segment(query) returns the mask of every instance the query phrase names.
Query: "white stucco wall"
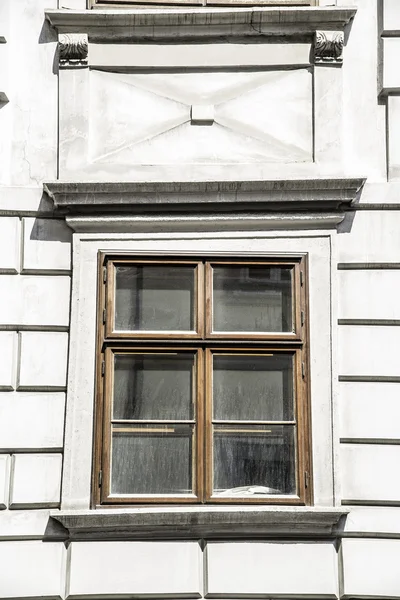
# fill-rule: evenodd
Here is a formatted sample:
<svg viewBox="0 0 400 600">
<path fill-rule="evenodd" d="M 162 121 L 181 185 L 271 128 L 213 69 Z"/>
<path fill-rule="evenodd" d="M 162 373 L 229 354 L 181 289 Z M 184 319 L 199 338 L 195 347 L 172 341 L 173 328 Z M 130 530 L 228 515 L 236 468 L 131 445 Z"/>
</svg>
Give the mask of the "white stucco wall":
<svg viewBox="0 0 400 600">
<path fill-rule="evenodd" d="M 9 100 L 0 104 L 0 567 L 0 599 L 129 597 L 162 598 L 240 597 L 250 600 L 261 597 L 328 598 L 400 598 L 400 491 L 398 471 L 400 447 L 399 418 L 400 414 L 398 349 L 400 338 L 400 311 L 397 300 L 400 283 L 400 198 L 398 137 L 400 114 L 396 92 L 400 89 L 395 46 L 400 38 L 400 9 L 397 0 L 383 0 L 383 16 L 376 0 L 353 0 L 358 10 L 345 47 L 340 93 L 332 86 L 332 97 L 323 100 L 332 112 L 331 131 L 341 143 L 333 148 L 320 146 L 331 162 L 340 148 L 338 161 L 346 174 L 368 177 L 359 201 L 362 209 L 349 214 L 337 232 L 324 234 L 329 241 L 332 329 L 331 431 L 321 451 L 334 466 L 328 484 L 316 456 L 321 504 L 344 505 L 350 510 L 341 537 L 333 540 L 147 541 L 73 541 L 67 548 L 48 516 L 68 497 L 67 476 L 71 478 L 71 462 L 65 464 L 63 489 L 63 457 L 73 443 L 74 429 L 64 429 L 67 390 L 69 350 L 76 357 L 77 347 L 69 347 L 72 233 L 43 192 L 42 182 L 58 178 L 58 82 L 56 52 L 57 35 L 44 20 L 45 8 L 84 8 L 85 0 L 2 0 L 0 8 L 0 34 L 7 42 L 0 44 L 0 89 Z M 380 73 L 378 42 L 382 27 L 393 34 L 385 39 L 383 94 L 378 100 Z M 311 399 L 318 420 L 318 396 Z M 113 244 L 122 249 L 127 235 Z M 286 234 L 279 233 L 279 252 Z M 87 455 L 81 472 L 87 477 Z M 90 481 L 82 481 L 83 489 L 89 489 Z M 348 6 L 348 1 L 338 0 L 337 5 Z M 270 233 L 269 248 L 276 236 Z M 104 75 L 95 85 L 104 85 Z"/>
</svg>

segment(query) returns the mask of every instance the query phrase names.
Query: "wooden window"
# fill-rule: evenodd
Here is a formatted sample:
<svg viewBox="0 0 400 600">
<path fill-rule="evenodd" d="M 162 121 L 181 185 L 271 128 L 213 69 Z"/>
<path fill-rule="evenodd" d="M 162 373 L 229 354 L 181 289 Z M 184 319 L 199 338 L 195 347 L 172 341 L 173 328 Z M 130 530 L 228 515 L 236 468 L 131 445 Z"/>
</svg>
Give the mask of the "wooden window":
<svg viewBox="0 0 400 600">
<path fill-rule="evenodd" d="M 310 440 L 308 390 L 306 261 L 304 257 L 279 259 L 163 259 L 102 255 L 100 265 L 96 423 L 93 498 L 94 504 L 175 503 L 245 503 L 310 504 L 312 500 L 310 476 Z"/>
<path fill-rule="evenodd" d="M 89 0 L 89 7 L 110 8 L 124 7 L 126 8 L 130 6 L 134 7 L 146 5 L 171 5 L 176 6 L 180 5 L 187 6 L 226 6 L 230 7 L 235 5 L 250 6 L 300 6 L 314 6 L 318 4 L 318 0 Z"/>
</svg>

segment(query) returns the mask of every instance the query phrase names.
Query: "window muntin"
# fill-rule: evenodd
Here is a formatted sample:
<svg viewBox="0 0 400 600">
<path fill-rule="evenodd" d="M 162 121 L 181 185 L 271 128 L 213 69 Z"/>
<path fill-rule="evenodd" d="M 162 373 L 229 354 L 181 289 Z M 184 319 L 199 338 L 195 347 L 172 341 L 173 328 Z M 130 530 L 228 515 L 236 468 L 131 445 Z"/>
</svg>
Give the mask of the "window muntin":
<svg viewBox="0 0 400 600">
<path fill-rule="evenodd" d="M 94 490 L 94 504 L 240 502 L 305 504 L 311 501 L 310 490 L 304 486 L 310 467 L 306 363 L 304 259 L 189 261 L 105 257 L 106 284 L 103 292 L 105 323 L 99 322 L 100 361 L 104 361 L 104 377 L 99 378 L 95 469 L 102 471 L 102 486 Z M 190 308 L 195 330 L 186 330 L 187 320 L 181 329 L 115 329 L 116 315 L 122 305 L 126 322 L 132 323 L 129 311 L 137 313 L 138 299 L 146 302 L 142 289 L 168 292 L 164 297 L 156 298 L 154 304 L 163 313 L 180 312 L 182 306 L 173 295 L 183 289 L 185 298 L 183 305 Z M 220 300 L 215 293 L 214 269 L 219 269 L 224 283 L 228 279 L 228 291 L 237 294 L 245 308 L 236 312 L 246 320 L 245 331 L 211 331 L 215 308 Z M 255 313 L 268 313 L 268 303 L 272 310 L 263 321 L 265 331 L 247 331 Z M 277 323 L 289 323 L 288 331 L 274 331 Z M 162 273 L 172 274 L 172 282 L 162 282 Z M 125 278 L 124 286 L 116 285 L 120 272 Z M 137 285 L 139 272 L 142 281 L 147 277 L 146 285 Z M 229 322 L 235 324 L 233 303 Z M 118 294 L 125 295 L 125 307 Z M 237 291 L 233 284 L 237 275 Z"/>
</svg>

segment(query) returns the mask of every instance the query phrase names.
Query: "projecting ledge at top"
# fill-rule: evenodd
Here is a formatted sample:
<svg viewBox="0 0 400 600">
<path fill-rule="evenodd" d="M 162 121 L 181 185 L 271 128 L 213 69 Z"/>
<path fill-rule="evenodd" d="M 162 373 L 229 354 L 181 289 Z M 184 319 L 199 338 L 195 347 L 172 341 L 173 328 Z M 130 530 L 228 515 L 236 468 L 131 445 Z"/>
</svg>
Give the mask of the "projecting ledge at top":
<svg viewBox="0 0 400 600">
<path fill-rule="evenodd" d="M 122 40 L 142 38 L 150 40 L 156 38 L 182 38 L 193 37 L 210 38 L 220 36 L 250 36 L 312 34 L 317 30 L 342 30 L 356 14 L 356 7 L 293 7 L 216 8 L 204 7 L 165 9 L 160 8 L 99 10 L 47 10 L 45 14 L 50 24 L 62 33 L 87 33 L 91 40 Z"/>
<path fill-rule="evenodd" d="M 248 510 L 242 507 L 220 508 L 203 507 L 191 508 L 148 508 L 91 510 L 83 511 L 57 511 L 52 514 L 52 518 L 61 523 L 66 530 L 66 537 L 72 540 L 83 539 L 164 539 L 193 538 L 222 539 L 247 537 L 254 538 L 284 537 L 293 539 L 298 538 L 326 538 L 338 536 L 342 528 L 342 521 L 349 511 L 344 508 L 294 507 L 283 507 L 271 506 Z"/>
<path fill-rule="evenodd" d="M 314 179 L 292 180 L 149 182 L 69 182 L 56 181 L 44 183 L 44 190 L 51 197 L 58 212 L 65 215 L 67 223 L 75 232 L 139 231 L 178 229 L 188 231 L 241 228 L 246 229 L 324 229 L 336 227 L 344 218 L 344 210 L 352 205 L 365 181 L 362 177 L 341 179 Z"/>
<path fill-rule="evenodd" d="M 114 212 L 144 213 L 144 211 L 159 212 L 176 210 L 189 213 L 214 210 L 217 212 L 243 209 L 292 211 L 297 210 L 336 210 L 350 206 L 365 182 L 365 178 L 339 178 L 329 179 L 315 178 L 317 179 L 230 181 L 192 181 L 170 182 L 161 181 L 145 182 L 70 182 L 56 181 L 44 183 L 44 190 L 52 199 L 56 208 L 68 214 Z"/>
</svg>

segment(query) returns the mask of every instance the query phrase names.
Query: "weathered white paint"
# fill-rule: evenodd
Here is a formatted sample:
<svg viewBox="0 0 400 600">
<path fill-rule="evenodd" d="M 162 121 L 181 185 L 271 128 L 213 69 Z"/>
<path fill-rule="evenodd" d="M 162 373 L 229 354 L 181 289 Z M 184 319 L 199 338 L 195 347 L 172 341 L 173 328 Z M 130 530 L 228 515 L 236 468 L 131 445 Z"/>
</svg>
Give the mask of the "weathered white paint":
<svg viewBox="0 0 400 600">
<path fill-rule="evenodd" d="M 202 589 L 202 553 L 198 542 L 75 542 L 69 547 L 70 577 L 67 588 L 67 596 L 131 594 L 145 595 L 195 598 L 201 597 Z"/>
<path fill-rule="evenodd" d="M 388 106 L 388 119 L 390 130 L 389 128 L 388 141 L 388 173 L 391 181 L 400 181 L 400 145 L 399 141 L 400 125 L 400 97 L 395 95 L 390 95 L 387 100 Z M 399 42 L 395 51 L 400 47 L 400 39 L 389 40 Z M 400 87 L 400 82 L 397 83 Z"/>
<path fill-rule="evenodd" d="M 342 444 L 341 451 L 341 461 L 342 499 L 348 501 L 384 503 L 389 502 L 395 502 L 400 504 L 400 480 L 395 475 L 395 466 L 400 459 L 400 445 L 358 444 Z"/>
<path fill-rule="evenodd" d="M 377 103 L 377 78 L 380 73 L 379 57 L 377 48 L 379 27 L 378 23 L 379 13 L 379 3 L 375 0 L 352 0 L 352 5 L 357 6 L 357 15 L 351 25 L 351 33 L 348 37 L 344 50 L 343 77 L 343 94 L 341 102 L 344 109 L 342 125 L 344 138 L 343 155 L 345 170 L 368 174 L 369 181 L 380 181 L 386 183 L 387 177 L 386 152 L 386 105 Z M 337 0 L 338 7 L 348 6 L 348 0 Z M 354 241 L 353 248 L 357 249 L 357 242 Z M 374 40 L 374 43 L 367 43 L 367 40 Z M 376 228 L 372 226 L 370 234 Z"/>
<path fill-rule="evenodd" d="M 400 534 L 400 507 L 385 507 L 379 506 L 377 507 L 353 506 L 346 520 L 345 531 L 349 533 L 363 533 L 365 537 L 373 536 L 374 532 L 379 533 L 384 537 L 388 535 Z"/>
<path fill-rule="evenodd" d="M 70 278 L 61 276 L 46 277 L 42 276 L 23 276 L 5 275 L 2 279 L 4 291 L 0 296 L 0 324 L 10 324 L 26 326 L 43 326 L 68 327 L 69 320 Z"/>
<path fill-rule="evenodd" d="M 62 458 L 62 454 L 17 454 L 13 455 L 13 459 L 10 498 L 10 508 L 27 508 L 53 506 L 58 506 L 60 499 L 60 491 Z"/>
<path fill-rule="evenodd" d="M 338 339 L 340 346 L 338 374 L 342 376 L 382 376 L 387 377 L 400 376 L 400 364 L 397 358 L 396 349 L 400 342 L 400 327 L 394 326 L 340 326 Z"/>
<path fill-rule="evenodd" d="M 15 273 L 19 271 L 20 237 L 20 220 L 15 217 L 0 217 L 0 272 L 8 272 Z"/>
<path fill-rule="evenodd" d="M 43 189 L 38 187 L 30 186 L 25 187 L 4 185 L 5 186 L 0 186 L 0 211 L 10 212 L 11 213 L 21 217 L 28 214 L 35 215 L 40 210 L 41 213 L 48 213 L 49 217 L 53 211 L 52 203 L 43 196 Z"/>
<path fill-rule="evenodd" d="M 14 450 L 62 448 L 63 442 L 65 400 L 65 395 L 61 393 L 26 393 L 20 392 L 12 394 L 8 393 L 0 393 L 0 449 Z M 16 426 L 9 426 L 15 422 Z"/>
<path fill-rule="evenodd" d="M 302 543 L 278 542 L 270 543 L 254 542 L 217 543 L 210 542 L 207 546 L 207 564 L 208 570 L 207 593 L 224 597 L 235 594 L 247 597 L 270 595 L 275 596 L 322 596 L 332 598 L 338 598 L 337 553 L 332 543 Z"/>
<path fill-rule="evenodd" d="M 377 598 L 400 598 L 400 574 L 398 566 L 400 561 L 400 540 L 364 540 L 351 539 L 342 541 L 342 547 L 344 568 L 343 589 L 344 597 L 362 597 L 369 596 Z"/>
<path fill-rule="evenodd" d="M 339 262 L 359 262 L 363 263 L 384 262 L 398 262 L 396 257 L 400 256 L 400 239 L 398 235 L 398 229 L 400 226 L 400 213 L 397 211 L 393 211 L 375 210 L 377 211 L 360 211 L 351 216 L 351 231 L 343 233 L 337 237 L 338 254 L 337 258 Z M 378 202 L 380 198 L 380 194 L 376 193 L 374 202 Z"/>
<path fill-rule="evenodd" d="M 400 433 L 398 424 L 400 420 L 400 403 L 399 399 L 400 383 L 375 382 L 364 383 L 358 382 L 340 382 L 339 387 L 339 399 L 338 399 L 340 418 L 338 425 L 338 433 L 341 438 L 362 439 L 400 439 Z"/>
<path fill-rule="evenodd" d="M 396 290 L 400 289 L 400 270 L 389 270 L 385 271 L 373 270 L 347 271 L 338 271 L 338 287 L 339 298 L 338 317 L 341 319 L 384 319 L 389 320 L 396 319 L 400 319 L 400 305 L 397 297 Z"/>
<path fill-rule="evenodd" d="M 125 67 L 148 67 L 152 69 L 166 67 L 182 68 L 187 67 L 230 67 L 239 65 L 248 66 L 257 66 L 310 65 L 311 43 L 296 43 L 292 44 L 278 43 L 271 45 L 261 45 L 257 43 L 235 43 L 220 43 L 216 45 L 192 44 L 188 45 L 183 53 L 180 46 L 167 44 L 154 44 L 150 45 L 134 44 L 91 44 L 89 52 L 89 64 L 93 67 L 107 67 L 111 69 Z"/>
<path fill-rule="evenodd" d="M 56 0 L 38 0 L 33 3 L 29 0 L 14 2 L 8 0 L 10 15 L 9 49 L 10 71 L 10 97 L 12 101 L 12 114 L 7 115 L 12 121 L 10 160 L 10 172 L 8 176 L 8 183 L 17 186 L 40 186 L 44 178 L 57 176 L 57 76 L 53 67 L 56 44 L 56 35 L 44 23 L 44 8 L 56 7 Z"/>
<path fill-rule="evenodd" d="M 55 509 L 27 509 L 14 510 L 4 510 L 0 512 L 0 544 L 7 540 L 14 540 L 30 538 L 35 538 L 39 539 L 44 536 L 48 524 L 50 511 Z M 7 500 L 8 503 L 8 495 Z"/>
<path fill-rule="evenodd" d="M 18 377 L 18 390 L 58 390 L 65 387 L 66 383 L 66 376 L 68 341 L 68 334 L 59 332 L 21 332 L 20 354 L 20 361 Z"/>
<path fill-rule="evenodd" d="M 5 541 L 0 543 L 0 557 L 1 571 L 0 592 L 1 598 L 16 598 L 20 599 L 38 597 L 59 598 L 63 597 L 65 583 L 66 561 L 66 551 L 64 546 L 61 542 L 23 541 Z"/>
<path fill-rule="evenodd" d="M 383 26 L 384 30 L 396 30 L 400 31 L 400 14 L 399 5 L 397 0 L 383 0 L 384 18 L 383 22 Z"/>
<path fill-rule="evenodd" d="M 23 218 L 23 260 L 22 265 L 23 273 L 34 273 L 50 271 L 56 272 L 67 271 L 71 268 L 71 232 L 62 220 L 52 220 L 36 218 Z"/>
<path fill-rule="evenodd" d="M 6 454 L 0 454 L 0 510 L 6 509 L 8 505 L 9 491 L 9 483 L 10 461 L 10 456 Z"/>
<path fill-rule="evenodd" d="M 12 390 L 15 386 L 15 372 L 17 353 L 17 333 L 6 331 L 0 331 L 0 390 Z"/>
</svg>

